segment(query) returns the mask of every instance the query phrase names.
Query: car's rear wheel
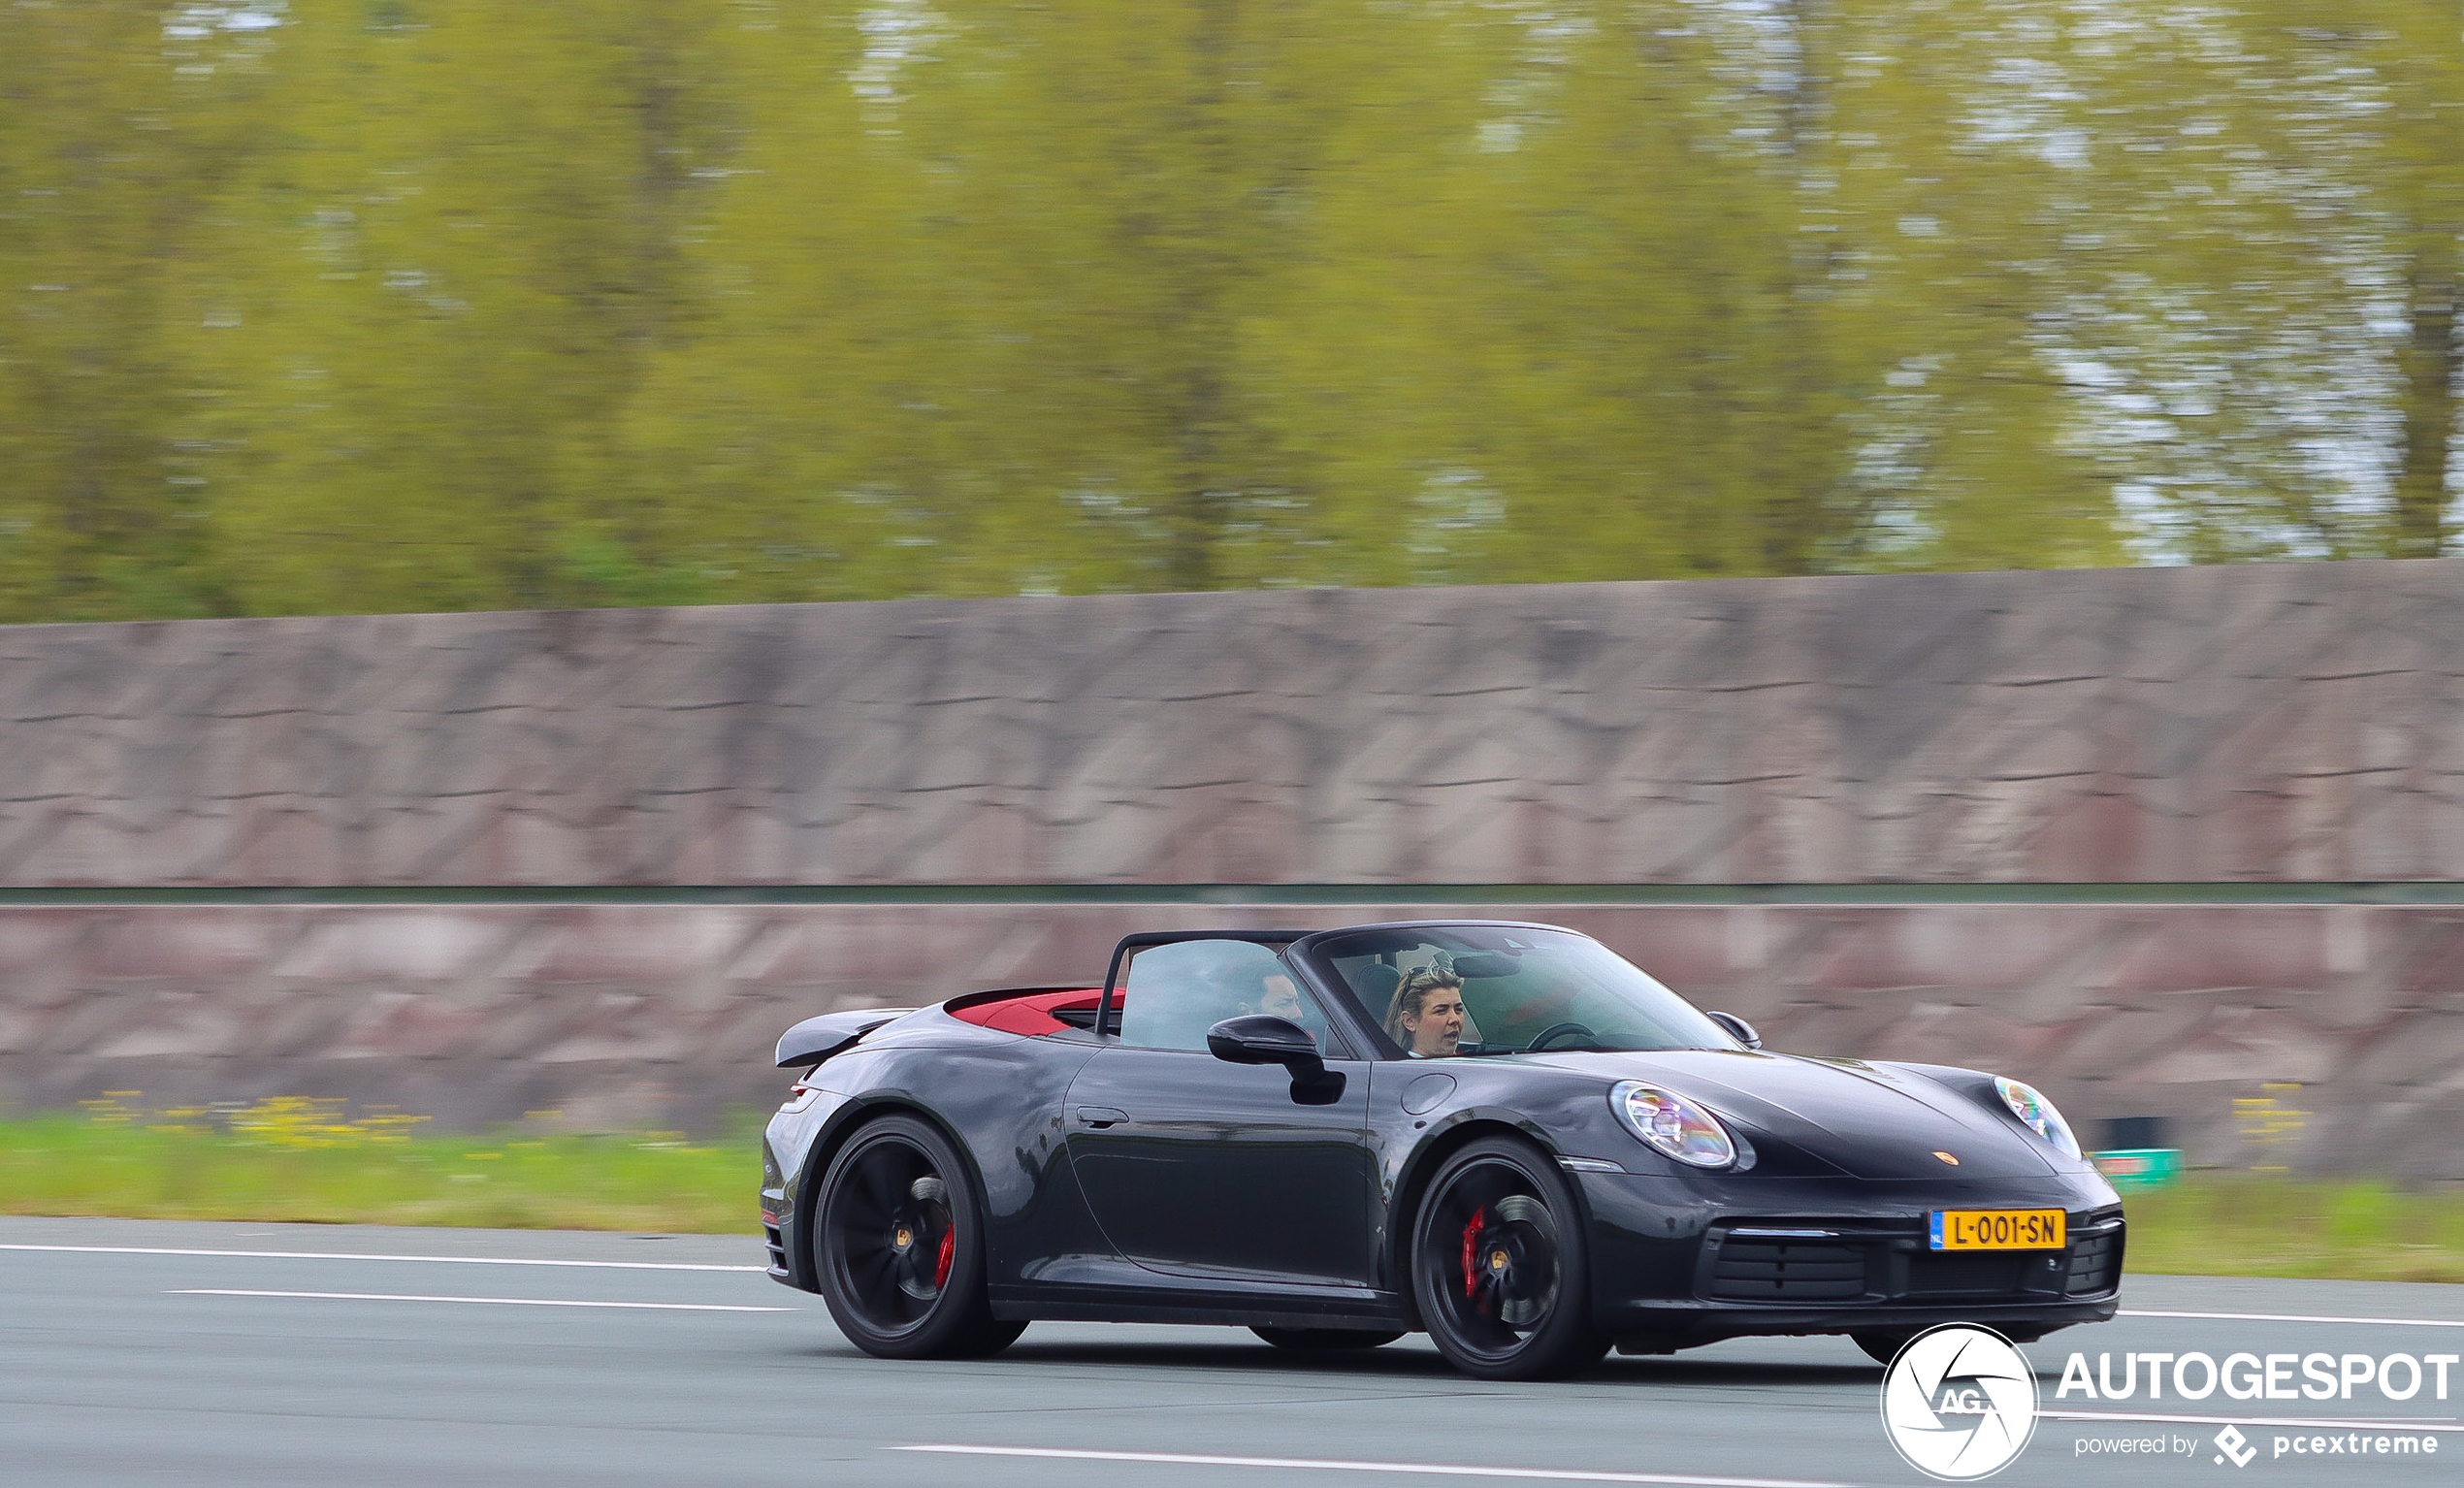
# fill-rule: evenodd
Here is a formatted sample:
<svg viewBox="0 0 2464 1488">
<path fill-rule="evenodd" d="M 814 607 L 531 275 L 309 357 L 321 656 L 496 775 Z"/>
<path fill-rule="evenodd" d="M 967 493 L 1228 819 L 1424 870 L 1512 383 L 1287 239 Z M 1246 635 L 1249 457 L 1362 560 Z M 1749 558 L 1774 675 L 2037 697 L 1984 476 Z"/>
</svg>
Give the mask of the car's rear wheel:
<svg viewBox="0 0 2464 1488">
<path fill-rule="evenodd" d="M 868 1354 L 895 1358 L 982 1356 L 1015 1342 L 1025 1324 L 993 1319 L 987 1300 L 983 1211 L 963 1160 L 937 1129 L 916 1116 L 893 1115 L 876 1118 L 855 1133 L 834 1156 L 821 1181 L 813 1230 L 815 1271 L 831 1316 L 850 1341 Z"/>
<path fill-rule="evenodd" d="M 1552 1377 L 1591 1364 L 1605 1353 L 1609 1342 L 1591 1327 L 1587 1246 L 1572 1188 L 1548 1155 L 1519 1139 L 1476 1140 L 1449 1157 L 1432 1180 L 1413 1225 L 1412 1285 L 1422 1320 L 1439 1349 L 1457 1369 L 1480 1378 L 1509 1380 Z"/>
<path fill-rule="evenodd" d="M 1378 1347 L 1404 1337 L 1402 1331 L 1371 1331 L 1341 1329 L 1254 1327 L 1250 1330 L 1263 1341 L 1279 1348 L 1296 1351 L 1357 1350 Z"/>
</svg>

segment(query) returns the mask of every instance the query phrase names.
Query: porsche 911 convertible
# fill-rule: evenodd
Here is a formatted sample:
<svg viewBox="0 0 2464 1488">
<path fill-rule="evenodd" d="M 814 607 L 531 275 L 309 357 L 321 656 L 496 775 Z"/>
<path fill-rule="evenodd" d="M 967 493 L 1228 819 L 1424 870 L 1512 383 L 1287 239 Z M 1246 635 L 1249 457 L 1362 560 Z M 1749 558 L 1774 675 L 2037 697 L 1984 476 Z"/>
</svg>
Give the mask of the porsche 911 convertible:
<svg viewBox="0 0 2464 1488">
<path fill-rule="evenodd" d="M 1592 938 L 1544 924 L 1450 922 L 1374 924 L 1320 932 L 1200 931 L 1128 936 L 1101 985 L 986 989 L 924 1008 L 833 1013 L 796 1024 L 778 1043 L 778 1065 L 805 1071 L 764 1133 L 762 1212 L 775 1279 L 819 1294 L 853 1343 L 881 1357 L 979 1356 L 1006 1346 L 1035 1318 L 1245 1325 L 1285 1349 L 1356 1349 L 1424 1330 L 1454 1367 L 1487 1379 L 1548 1377 L 1620 1351 L 1652 1354 L 1746 1335 L 1844 1334 L 1881 1360 L 1916 1332 L 1946 1320 L 1984 1323 L 2018 1341 L 2114 1315 L 2125 1240 L 2121 1204 L 2050 1102 L 2019 1081 L 1962 1068 L 1771 1053 L 1741 1019 L 1699 1010 Z"/>
</svg>

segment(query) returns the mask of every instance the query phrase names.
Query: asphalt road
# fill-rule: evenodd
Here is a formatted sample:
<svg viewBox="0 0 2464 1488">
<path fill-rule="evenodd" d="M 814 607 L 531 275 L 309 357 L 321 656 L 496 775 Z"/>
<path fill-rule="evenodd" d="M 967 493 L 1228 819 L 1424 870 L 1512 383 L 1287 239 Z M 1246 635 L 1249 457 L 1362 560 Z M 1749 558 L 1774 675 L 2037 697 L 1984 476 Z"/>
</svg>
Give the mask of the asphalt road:
<svg viewBox="0 0 2464 1488">
<path fill-rule="evenodd" d="M 1338 1363 L 1294 1361 L 1231 1329 L 1038 1324 L 997 1360 L 959 1364 L 873 1362 L 839 1338 L 819 1301 L 765 1280 L 752 1240 L 0 1217 L 0 1482 L 17 1488 L 148 1484 L 371 1488 L 374 1485 L 894 1484 L 901 1488 L 1374 1487 L 1378 1484 L 1706 1480 L 1907 1485 L 1927 1481 L 1890 1447 L 1878 1417 L 1879 1370 L 1843 1340 L 1745 1341 L 1656 1359 L 1613 1359 L 1575 1381 L 1490 1385 L 1458 1377 L 1418 1339 Z M 2363 1382 L 2349 1400 L 2163 1401 L 2054 1398 L 2067 1355 L 2140 1351 L 2363 1355 L 2464 1353 L 2464 1287 L 2141 1277 L 2126 1283 L 2124 1318 L 2030 1345 L 2049 1410 L 2105 1412 L 2090 1420 L 2043 1416 L 2028 1448 L 1994 1484 L 2453 1483 L 2464 1470 L 2464 1366 L 2449 1368 L 2448 1397 L 2390 1402 Z M 2351 1433 L 2293 1421 L 2406 1423 L 2440 1445 L 2424 1458 L 2365 1455 L 2274 1455 L 2274 1441 Z M 2236 1420 L 2257 1453 L 2244 1468 L 2219 1462 L 2212 1437 Z M 2081 1442 L 2157 1441 L 2188 1448 L 2154 1458 L 2083 1450 Z"/>
</svg>

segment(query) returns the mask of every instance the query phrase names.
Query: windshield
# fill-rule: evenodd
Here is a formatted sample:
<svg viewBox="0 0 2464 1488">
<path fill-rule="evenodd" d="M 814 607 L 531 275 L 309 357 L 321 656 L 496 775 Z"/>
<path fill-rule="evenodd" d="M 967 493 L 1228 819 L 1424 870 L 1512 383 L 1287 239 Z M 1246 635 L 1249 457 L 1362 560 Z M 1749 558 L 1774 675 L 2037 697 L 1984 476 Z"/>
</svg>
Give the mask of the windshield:
<svg viewBox="0 0 2464 1488">
<path fill-rule="evenodd" d="M 1306 952 L 1357 998 L 1370 1018 L 1410 1057 L 1437 1057 L 1575 1050 L 1619 1051 L 1740 1048 L 1718 1024 L 1645 973 L 1591 938 L 1569 931 L 1526 927 L 1417 926 L 1353 931 L 1314 943 Z"/>
</svg>

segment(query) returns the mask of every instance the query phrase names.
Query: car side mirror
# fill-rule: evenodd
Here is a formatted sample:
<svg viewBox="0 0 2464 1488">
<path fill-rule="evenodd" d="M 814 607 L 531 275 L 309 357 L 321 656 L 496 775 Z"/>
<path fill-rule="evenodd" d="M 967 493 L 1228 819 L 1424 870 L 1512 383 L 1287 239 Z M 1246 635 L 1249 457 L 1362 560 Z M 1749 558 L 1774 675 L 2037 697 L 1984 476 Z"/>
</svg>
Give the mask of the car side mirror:
<svg viewBox="0 0 2464 1488">
<path fill-rule="evenodd" d="M 1753 1026 L 1740 1017 L 1727 1012 L 1713 1011 L 1706 1015 L 1751 1051 L 1763 1048 L 1763 1041 Z"/>
<path fill-rule="evenodd" d="M 1293 1100 L 1303 1104 L 1328 1104 L 1340 1096 L 1345 1082 L 1342 1073 L 1327 1071 L 1314 1038 L 1297 1023 L 1274 1015 L 1247 1015 L 1216 1022 L 1207 1033 L 1208 1050 L 1216 1058 L 1238 1064 L 1281 1064 L 1291 1074 Z"/>
</svg>

